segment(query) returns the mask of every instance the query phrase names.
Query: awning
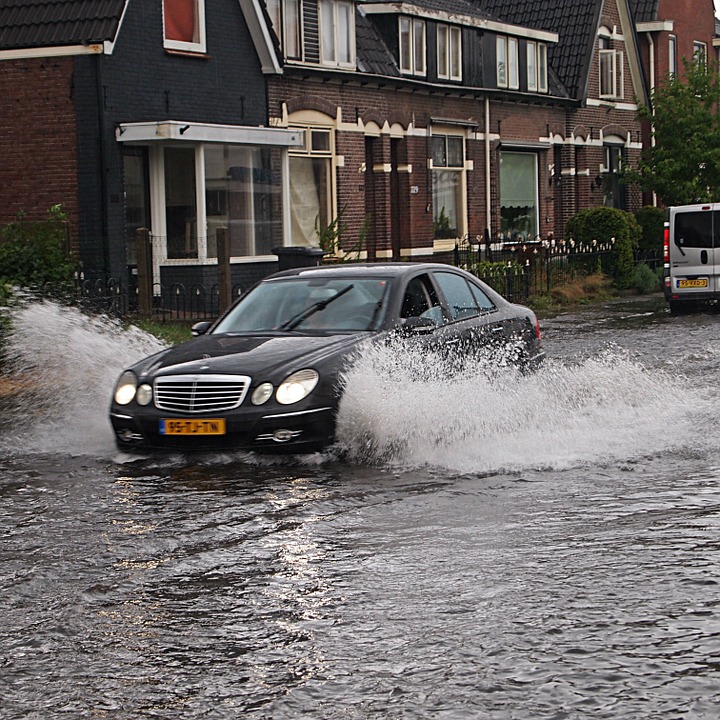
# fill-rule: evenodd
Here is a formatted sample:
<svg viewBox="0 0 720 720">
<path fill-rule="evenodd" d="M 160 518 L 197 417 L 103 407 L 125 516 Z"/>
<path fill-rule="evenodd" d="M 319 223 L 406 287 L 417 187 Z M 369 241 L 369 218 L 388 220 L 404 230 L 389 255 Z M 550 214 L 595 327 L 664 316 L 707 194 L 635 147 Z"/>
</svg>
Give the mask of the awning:
<svg viewBox="0 0 720 720">
<path fill-rule="evenodd" d="M 287 147 L 304 147 L 304 131 L 294 129 L 225 125 L 169 120 L 148 122 L 122 123 L 116 127 L 116 139 L 120 142 L 143 144 L 166 141 L 214 142 L 227 144 L 264 145 Z"/>
</svg>

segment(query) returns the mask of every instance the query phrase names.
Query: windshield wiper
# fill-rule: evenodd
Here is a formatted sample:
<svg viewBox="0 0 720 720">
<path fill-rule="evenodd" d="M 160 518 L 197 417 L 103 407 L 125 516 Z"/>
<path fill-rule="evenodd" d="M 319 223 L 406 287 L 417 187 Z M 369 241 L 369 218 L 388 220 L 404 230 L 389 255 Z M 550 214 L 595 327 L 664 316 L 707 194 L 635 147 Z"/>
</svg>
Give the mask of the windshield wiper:
<svg viewBox="0 0 720 720">
<path fill-rule="evenodd" d="M 329 298 L 316 302 L 291 318 L 279 326 L 279 330 L 293 330 L 301 323 L 317 312 L 323 310 L 327 305 L 353 289 L 354 285 L 350 284 Z"/>
</svg>

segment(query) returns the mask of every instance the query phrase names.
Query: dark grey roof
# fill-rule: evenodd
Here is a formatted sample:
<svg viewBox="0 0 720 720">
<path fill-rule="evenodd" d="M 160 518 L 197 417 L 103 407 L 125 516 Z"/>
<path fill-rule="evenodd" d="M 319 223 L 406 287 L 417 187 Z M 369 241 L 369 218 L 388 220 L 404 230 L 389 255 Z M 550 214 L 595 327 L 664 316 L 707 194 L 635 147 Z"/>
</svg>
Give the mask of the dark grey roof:
<svg viewBox="0 0 720 720">
<path fill-rule="evenodd" d="M 127 0 L 0 0 L 0 50 L 46 47 L 97 43 L 114 39 Z"/>
<path fill-rule="evenodd" d="M 657 20 L 657 18 L 659 0 L 630 0 L 630 5 L 635 22 L 647 22 Z"/>
<path fill-rule="evenodd" d="M 358 69 L 363 72 L 389 77 L 400 77 L 401 73 L 394 58 L 388 49 L 373 23 L 367 18 L 363 12 L 359 11 L 356 14 L 356 40 L 357 62 Z"/>
<path fill-rule="evenodd" d="M 584 94 L 588 68 L 592 53 L 602 0 L 526 0 L 522 2 L 515 0 L 477 0 L 477 4 L 485 11 L 500 19 L 513 24 L 558 33 L 559 43 L 549 46 L 548 51 L 549 62 L 560 80 L 573 98 L 582 99 Z"/>
</svg>

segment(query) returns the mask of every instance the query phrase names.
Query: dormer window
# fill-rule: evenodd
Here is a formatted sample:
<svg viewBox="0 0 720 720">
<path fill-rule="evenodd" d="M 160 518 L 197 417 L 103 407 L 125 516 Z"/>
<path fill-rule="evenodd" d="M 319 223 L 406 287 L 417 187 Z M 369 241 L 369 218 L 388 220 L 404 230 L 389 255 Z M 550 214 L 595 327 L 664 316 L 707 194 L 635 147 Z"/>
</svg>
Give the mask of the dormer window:
<svg viewBox="0 0 720 720">
<path fill-rule="evenodd" d="M 624 55 L 622 51 L 613 48 L 610 31 L 605 28 L 601 28 L 601 35 L 599 39 L 599 95 L 601 99 L 622 99 L 624 95 Z"/>
<path fill-rule="evenodd" d="M 320 57 L 323 65 L 355 69 L 355 36 L 354 3 L 341 0 L 319 0 L 320 46 Z"/>
<path fill-rule="evenodd" d="M 400 16 L 399 21 L 399 42 L 400 66 L 401 72 L 416 75 L 426 75 L 426 26 L 424 21 L 406 16 Z"/>
<path fill-rule="evenodd" d="M 496 56 L 497 86 L 501 88 L 518 89 L 519 85 L 519 55 L 518 42 L 517 38 L 502 36 L 498 36 L 496 40 Z"/>
<path fill-rule="evenodd" d="M 200 53 L 205 53 L 206 49 L 205 28 L 205 11 L 204 0 L 163 0 L 164 48 L 171 50 Z"/>
<path fill-rule="evenodd" d="M 462 80 L 461 44 L 461 31 L 459 27 L 440 24 L 437 27 L 437 74 L 439 79 Z"/>
<path fill-rule="evenodd" d="M 275 33 L 282 47 L 285 58 L 296 60 L 301 59 L 301 33 L 300 29 L 301 11 L 301 5 L 300 0 L 266 0 L 267 11 L 270 16 Z"/>
<path fill-rule="evenodd" d="M 527 76 L 528 90 L 533 92 L 548 93 L 547 61 L 547 46 L 543 43 L 529 41 L 527 44 Z"/>
</svg>

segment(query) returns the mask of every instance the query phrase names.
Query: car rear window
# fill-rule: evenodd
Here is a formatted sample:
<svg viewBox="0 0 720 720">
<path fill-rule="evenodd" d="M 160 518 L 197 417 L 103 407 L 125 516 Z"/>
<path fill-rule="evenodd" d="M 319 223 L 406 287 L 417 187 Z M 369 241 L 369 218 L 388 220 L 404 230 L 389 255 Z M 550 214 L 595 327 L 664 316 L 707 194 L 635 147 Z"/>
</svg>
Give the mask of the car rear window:
<svg viewBox="0 0 720 720">
<path fill-rule="evenodd" d="M 713 248 L 713 216 L 718 214 L 707 211 L 693 211 L 691 212 L 679 212 L 675 214 L 674 227 L 674 243 L 679 247 L 702 248 Z"/>
</svg>

